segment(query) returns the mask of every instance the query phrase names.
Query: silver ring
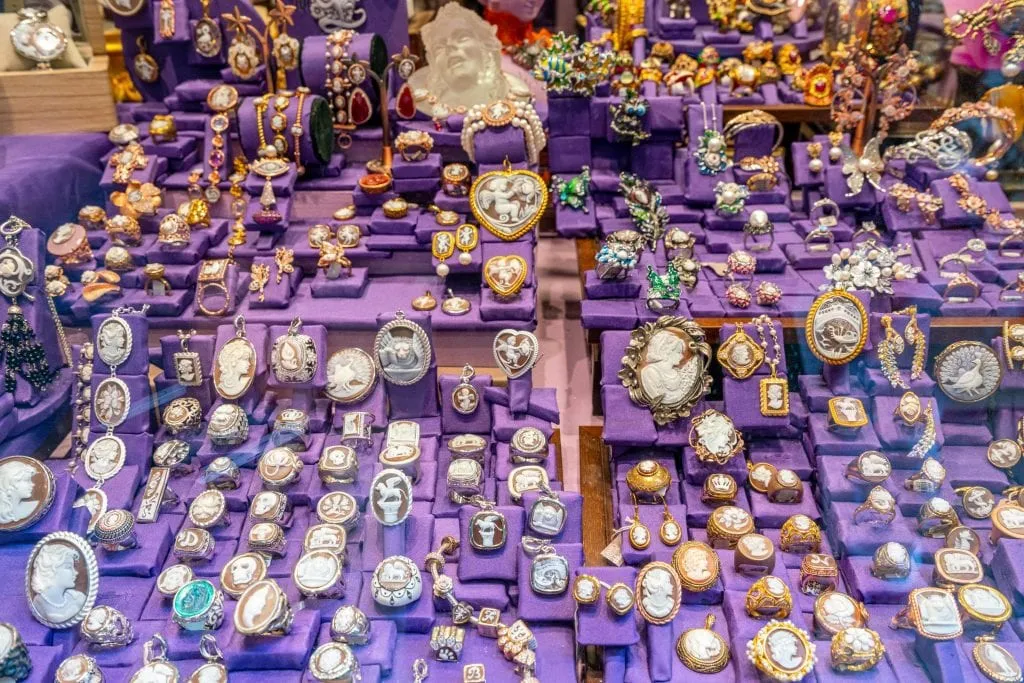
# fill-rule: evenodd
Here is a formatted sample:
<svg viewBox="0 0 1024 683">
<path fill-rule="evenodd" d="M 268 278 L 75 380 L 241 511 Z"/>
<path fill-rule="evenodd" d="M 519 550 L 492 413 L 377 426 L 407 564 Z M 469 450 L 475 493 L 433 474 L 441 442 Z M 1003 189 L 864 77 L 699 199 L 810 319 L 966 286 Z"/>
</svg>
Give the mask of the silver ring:
<svg viewBox="0 0 1024 683">
<path fill-rule="evenodd" d="M 211 415 L 207 429 L 207 435 L 212 443 L 219 446 L 229 446 L 242 444 L 248 437 L 249 427 L 248 418 L 244 410 L 236 404 L 224 403 L 217 407 Z"/>
<path fill-rule="evenodd" d="M 355 450 L 348 446 L 340 445 L 333 445 L 324 448 L 323 452 L 317 464 L 318 474 L 323 484 L 329 488 L 339 485 L 351 484 L 357 480 L 359 473 L 359 461 Z"/>
<path fill-rule="evenodd" d="M 250 528 L 248 536 L 248 546 L 250 551 L 262 553 L 274 558 L 281 558 L 285 556 L 287 551 L 287 539 L 282 528 L 278 524 L 271 522 L 260 522 L 255 524 Z"/>
<path fill-rule="evenodd" d="M 99 650 L 112 649 L 127 646 L 135 639 L 134 631 L 131 623 L 123 613 L 111 607 L 105 606 L 97 606 L 90 610 L 80 625 L 80 631 L 82 638 L 94 648 Z"/>
<path fill-rule="evenodd" d="M 233 490 L 238 488 L 240 481 L 241 474 L 238 465 L 229 458 L 225 456 L 220 456 L 212 461 L 206 468 L 203 473 L 203 479 L 207 488 L 213 488 L 225 490 Z"/>
<path fill-rule="evenodd" d="M 344 414 L 341 438 L 341 443 L 358 451 L 361 448 L 372 444 L 373 440 L 371 431 L 375 418 L 372 413 L 364 411 L 353 411 Z"/>
<path fill-rule="evenodd" d="M 286 409 L 281 411 L 275 419 L 271 439 L 275 446 L 286 446 L 291 447 L 296 445 L 300 446 L 297 450 L 306 450 L 309 445 L 309 417 L 304 411 L 296 409 Z"/>
<path fill-rule="evenodd" d="M 204 579 L 197 579 L 187 583 L 180 588 L 175 595 L 172 604 L 172 620 L 186 631 L 212 631 L 217 629 L 221 626 L 224 616 L 224 593 L 215 586 L 211 581 Z"/>
<path fill-rule="evenodd" d="M 8 678 L 19 681 L 28 677 L 31 672 L 32 666 L 27 648 L 17 628 L 12 624 L 0 621 L 0 638 L 7 643 L 5 651 L 0 654 L 0 678 Z"/>
<path fill-rule="evenodd" d="M 538 428 L 529 426 L 519 428 L 513 433 L 510 443 L 510 458 L 513 464 L 533 464 L 546 462 L 548 454 L 548 440 L 545 434 Z"/>
<path fill-rule="evenodd" d="M 182 476 L 194 472 L 197 466 L 191 459 L 191 448 L 187 442 L 177 439 L 172 439 L 161 444 L 155 448 L 152 457 L 153 464 L 158 467 L 165 467 L 169 469 L 172 476 Z"/>
<path fill-rule="evenodd" d="M 335 642 L 346 643 L 352 645 L 366 645 L 370 639 L 370 623 L 364 612 L 358 607 L 354 605 L 343 605 L 337 610 L 332 619 L 330 629 L 331 637 Z"/>
<path fill-rule="evenodd" d="M 182 563 L 209 561 L 215 553 L 216 543 L 210 532 L 204 529 L 188 528 L 178 532 L 173 549 L 173 553 Z"/>
<path fill-rule="evenodd" d="M 109 552 L 118 552 L 138 547 L 135 531 L 135 516 L 127 510 L 115 509 L 104 513 L 97 522 L 94 532 L 95 537 L 99 545 Z"/>
<path fill-rule="evenodd" d="M 470 458 L 456 458 L 449 463 L 446 476 L 446 482 L 449 499 L 458 504 L 463 504 L 462 497 L 481 495 L 483 491 L 483 468 L 479 462 Z"/>
<path fill-rule="evenodd" d="M 358 661 L 351 649 L 347 644 L 336 642 L 328 642 L 321 645 L 314 650 L 309 659 L 308 668 L 310 675 L 314 680 L 332 683 L 351 683 L 362 680 L 360 666 Z"/>
</svg>

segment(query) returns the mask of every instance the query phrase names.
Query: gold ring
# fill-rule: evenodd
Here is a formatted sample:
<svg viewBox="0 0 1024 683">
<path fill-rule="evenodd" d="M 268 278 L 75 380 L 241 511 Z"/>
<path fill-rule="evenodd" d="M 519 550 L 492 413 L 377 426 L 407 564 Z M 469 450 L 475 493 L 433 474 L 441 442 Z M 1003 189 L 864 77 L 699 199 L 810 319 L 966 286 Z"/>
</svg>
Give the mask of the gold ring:
<svg viewBox="0 0 1024 683">
<path fill-rule="evenodd" d="M 959 517 L 949 502 L 940 497 L 932 497 L 920 509 L 917 516 L 918 526 L 918 532 L 924 537 L 944 537 L 949 530 L 960 525 Z"/>
<path fill-rule="evenodd" d="M 176 122 L 173 114 L 159 114 L 153 116 L 148 129 L 149 136 L 157 142 L 170 142 L 176 140 L 177 136 L 177 132 Z"/>
<path fill-rule="evenodd" d="M 882 642 L 878 633 L 870 629 L 862 627 L 850 627 L 843 630 L 833 636 L 830 649 L 832 668 L 841 673 L 851 673 L 871 670 L 883 659 L 886 649 Z"/>
<path fill-rule="evenodd" d="M 761 578 L 754 582 L 748 590 L 745 599 L 745 609 L 748 615 L 757 619 L 785 619 L 792 612 L 793 604 L 792 596 L 788 587 L 779 577 L 769 575 Z"/>
<path fill-rule="evenodd" d="M 815 521 L 806 515 L 802 514 L 795 514 L 787 519 L 780 531 L 779 547 L 783 552 L 798 553 L 819 553 L 822 541 L 821 529 Z"/>
</svg>

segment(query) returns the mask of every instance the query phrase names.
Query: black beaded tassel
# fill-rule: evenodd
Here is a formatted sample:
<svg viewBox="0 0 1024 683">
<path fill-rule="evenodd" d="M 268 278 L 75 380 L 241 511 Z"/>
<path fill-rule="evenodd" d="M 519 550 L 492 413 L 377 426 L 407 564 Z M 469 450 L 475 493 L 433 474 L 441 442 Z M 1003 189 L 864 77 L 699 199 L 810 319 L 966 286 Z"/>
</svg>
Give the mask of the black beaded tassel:
<svg viewBox="0 0 1024 683">
<path fill-rule="evenodd" d="M 4 387 L 7 392 L 13 393 L 16 388 L 16 375 L 20 373 L 33 387 L 42 392 L 54 381 L 57 373 L 51 370 L 43 348 L 37 339 L 33 330 L 24 316 L 20 307 L 12 305 L 7 309 L 8 317 L 0 329 L 0 356 L 5 357 L 4 374 Z"/>
</svg>

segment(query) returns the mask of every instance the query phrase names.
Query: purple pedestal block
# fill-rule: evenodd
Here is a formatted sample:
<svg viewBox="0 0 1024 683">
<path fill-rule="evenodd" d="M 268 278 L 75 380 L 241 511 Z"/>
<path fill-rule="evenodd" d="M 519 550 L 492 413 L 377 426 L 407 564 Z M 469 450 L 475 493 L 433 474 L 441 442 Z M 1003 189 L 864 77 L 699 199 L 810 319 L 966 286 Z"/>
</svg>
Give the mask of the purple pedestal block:
<svg viewBox="0 0 1024 683">
<path fill-rule="evenodd" d="M 758 528 L 781 528 L 788 518 L 796 514 L 803 514 L 820 523 L 822 515 L 815 503 L 808 483 L 802 482 L 804 493 L 800 503 L 790 504 L 771 503 L 764 494 L 751 493 L 750 509 Z"/>
<path fill-rule="evenodd" d="M 588 606 L 581 606 L 577 614 L 577 628 L 576 639 L 579 645 L 620 646 L 629 646 L 639 641 L 640 635 L 637 629 L 637 615 L 632 611 L 620 617 L 613 612 L 603 598 L 596 603 Z M 629 586 L 635 586 L 636 570 L 629 567 L 620 568 L 608 567 L 588 567 L 576 574 L 585 573 L 611 585 L 621 582 Z"/>
<path fill-rule="evenodd" d="M 365 541 L 363 545 L 363 570 L 372 572 L 384 557 L 397 554 L 412 557 L 425 557 L 433 548 L 433 518 L 429 513 L 429 505 L 416 501 L 413 513 L 403 524 L 391 527 L 382 526 L 372 514 L 364 515 Z"/>
<path fill-rule="evenodd" d="M 854 524 L 853 518 L 857 503 L 834 503 L 828 512 L 826 523 L 830 539 L 836 546 L 840 555 L 872 555 L 878 546 L 885 541 L 895 541 L 904 545 L 913 552 L 917 545 L 920 537 L 916 532 L 916 521 L 905 518 L 897 507 L 896 516 L 891 524 L 881 527 L 874 527 L 863 524 Z"/>
<path fill-rule="evenodd" d="M 1022 559 L 1024 555 L 1024 541 L 1013 539 L 1003 539 L 997 544 L 990 567 L 997 588 L 1012 602 L 1016 612 L 1024 608 L 1024 563 Z"/>
<path fill-rule="evenodd" d="M 524 512 L 522 508 L 514 507 L 495 508 L 495 512 L 501 514 L 505 520 L 505 541 L 503 546 L 496 550 L 478 550 L 473 544 L 473 539 L 477 539 L 478 533 L 470 529 L 471 518 L 481 511 L 470 506 L 463 506 L 460 511 L 460 537 L 466 542 L 462 549 L 461 560 L 458 566 L 458 578 L 463 581 L 486 580 L 515 581 L 517 577 L 516 553 L 520 546 L 519 541 L 524 533 Z"/>
<path fill-rule="evenodd" d="M 136 492 L 141 484 L 141 472 L 144 465 L 126 465 L 116 476 L 104 483 L 103 489 L 107 496 L 108 502 L 108 509 L 130 509 Z M 74 476 L 79 485 L 83 489 L 87 489 L 96 485 L 86 474 L 83 467 L 80 467 Z M 124 439 L 128 453 L 135 445 L 151 443 L 148 436 L 144 436 L 133 439 Z"/>
<path fill-rule="evenodd" d="M 519 546 L 518 553 L 518 582 L 519 592 L 518 615 L 529 622 L 540 621 L 553 621 L 572 622 L 576 613 L 577 605 L 572 595 L 571 587 L 560 595 L 541 594 L 534 591 L 531 584 L 531 570 L 533 559 Z M 574 576 L 584 565 L 583 547 L 581 543 L 554 545 L 555 551 L 569 562 L 569 576 Z"/>
<path fill-rule="evenodd" d="M 352 646 L 354 652 L 362 667 L 365 681 L 365 670 L 368 665 L 378 667 L 386 675 L 391 672 L 393 659 L 398 636 L 397 632 L 393 623 L 387 621 L 375 620 L 370 623 L 370 639 L 365 645 Z M 331 641 L 330 625 L 329 621 L 322 624 L 317 639 L 317 645 Z"/>
<path fill-rule="evenodd" d="M 439 385 L 441 400 L 441 406 L 442 429 L 445 434 L 453 434 L 468 433 L 485 434 L 489 433 L 491 427 L 490 412 L 481 400 L 476 409 L 471 414 L 463 414 L 455 410 L 456 399 L 454 393 L 460 382 L 459 375 L 440 375 L 439 380 Z M 485 374 L 473 376 L 470 383 L 482 398 L 486 388 L 492 385 L 492 376 Z"/>
<path fill-rule="evenodd" d="M 853 434 L 848 434 L 827 430 L 827 417 L 823 414 L 816 413 L 809 416 L 810 431 L 809 436 L 816 455 L 843 455 L 856 456 L 866 450 L 878 450 L 881 446 L 878 438 L 870 422 Z"/>
<path fill-rule="evenodd" d="M 320 626 L 319 614 L 311 610 L 300 610 L 296 614 L 288 637 L 245 637 L 235 632 L 231 633 L 226 646 L 222 646 L 224 653 L 226 666 L 232 671 L 268 669 L 271 665 L 275 669 L 304 669 Z"/>
<path fill-rule="evenodd" d="M 746 481 L 747 473 L 746 461 L 742 454 L 732 458 L 726 463 L 722 465 L 700 461 L 694 449 L 688 446 L 683 449 L 683 465 L 686 481 L 694 485 L 702 485 L 708 475 L 717 472 L 723 472 L 731 475 L 738 482 Z M 693 412 L 694 415 L 698 415 L 702 409 Z"/>
<path fill-rule="evenodd" d="M 848 556 L 839 561 L 843 575 L 846 579 L 849 594 L 861 602 L 905 605 L 910 591 L 930 585 L 931 579 L 931 567 L 923 566 L 915 560 L 908 578 L 900 580 L 890 580 L 877 578 L 871 574 L 872 556 Z"/>
</svg>

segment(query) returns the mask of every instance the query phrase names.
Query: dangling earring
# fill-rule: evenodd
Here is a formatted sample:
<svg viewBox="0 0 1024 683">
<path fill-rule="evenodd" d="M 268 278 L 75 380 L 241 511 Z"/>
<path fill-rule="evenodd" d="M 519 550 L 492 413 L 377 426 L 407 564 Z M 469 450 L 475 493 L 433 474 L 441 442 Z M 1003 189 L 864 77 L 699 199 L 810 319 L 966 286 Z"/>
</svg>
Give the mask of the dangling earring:
<svg viewBox="0 0 1024 683">
<path fill-rule="evenodd" d="M 670 510 L 665 497 L 661 496 L 662 502 L 664 507 L 663 512 L 663 521 L 659 530 L 659 536 L 663 544 L 667 546 L 675 546 L 681 541 L 682 535 L 682 527 L 674 517 Z"/>
<path fill-rule="evenodd" d="M 634 514 L 632 518 L 628 532 L 628 536 L 631 546 L 636 550 L 645 550 L 650 544 L 650 532 L 647 526 L 640 521 L 639 508 L 635 493 L 632 497 L 634 509 Z"/>
<path fill-rule="evenodd" d="M 912 381 L 918 379 L 923 375 L 925 358 L 927 347 L 925 336 L 918 325 L 916 318 L 917 310 L 916 306 L 912 306 L 896 313 L 910 315 L 911 317 L 905 329 L 904 334 L 906 341 L 914 346 L 914 353 L 911 366 L 910 377 Z"/>
<path fill-rule="evenodd" d="M 893 388 L 909 389 L 909 386 L 903 378 L 897 363 L 896 357 L 904 352 L 905 346 L 904 339 L 893 328 L 891 315 L 887 314 L 881 317 L 881 324 L 885 334 L 884 339 L 878 343 L 878 355 L 883 373 Z"/>
</svg>

